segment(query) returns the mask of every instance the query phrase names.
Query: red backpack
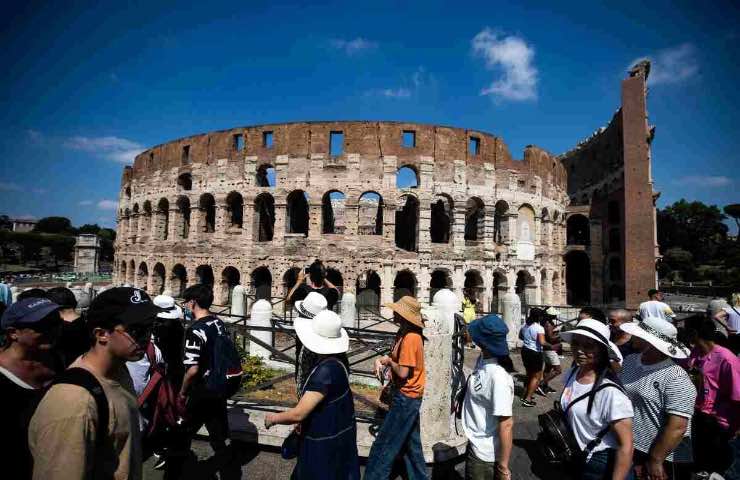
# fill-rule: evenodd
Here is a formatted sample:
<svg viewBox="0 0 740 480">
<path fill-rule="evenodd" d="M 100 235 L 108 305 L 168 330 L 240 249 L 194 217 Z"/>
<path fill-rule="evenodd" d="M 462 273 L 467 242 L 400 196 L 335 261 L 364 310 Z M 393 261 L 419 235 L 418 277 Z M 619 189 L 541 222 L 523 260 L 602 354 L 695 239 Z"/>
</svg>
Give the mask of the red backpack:
<svg viewBox="0 0 740 480">
<path fill-rule="evenodd" d="M 150 363 L 151 376 L 145 388 L 138 398 L 138 405 L 140 410 L 148 412 L 148 424 L 143 434 L 146 438 L 159 432 L 168 430 L 176 426 L 185 415 L 185 407 L 179 398 L 179 389 L 167 375 L 164 366 L 156 362 L 156 356 L 153 343 L 150 340 L 145 351 Z"/>
</svg>

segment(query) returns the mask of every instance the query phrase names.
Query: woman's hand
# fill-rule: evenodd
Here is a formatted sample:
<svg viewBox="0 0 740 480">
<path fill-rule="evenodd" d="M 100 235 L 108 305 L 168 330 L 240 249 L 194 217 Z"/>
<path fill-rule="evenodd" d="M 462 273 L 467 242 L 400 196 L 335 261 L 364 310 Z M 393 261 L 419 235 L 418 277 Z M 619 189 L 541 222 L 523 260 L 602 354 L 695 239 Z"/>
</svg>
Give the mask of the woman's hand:
<svg viewBox="0 0 740 480">
<path fill-rule="evenodd" d="M 265 415 L 264 424 L 266 429 L 268 429 L 272 426 L 276 424 L 276 414 L 272 413 Z"/>
<path fill-rule="evenodd" d="M 296 283 L 300 285 L 304 281 L 306 276 L 305 273 L 305 269 L 301 268 L 298 273 L 297 277 L 297 281 Z"/>
<path fill-rule="evenodd" d="M 383 372 L 384 368 L 387 364 L 387 360 L 385 360 L 390 358 L 388 356 L 384 356 L 375 360 L 374 368 L 376 377 L 381 381 L 382 381 L 383 377 Z"/>
</svg>

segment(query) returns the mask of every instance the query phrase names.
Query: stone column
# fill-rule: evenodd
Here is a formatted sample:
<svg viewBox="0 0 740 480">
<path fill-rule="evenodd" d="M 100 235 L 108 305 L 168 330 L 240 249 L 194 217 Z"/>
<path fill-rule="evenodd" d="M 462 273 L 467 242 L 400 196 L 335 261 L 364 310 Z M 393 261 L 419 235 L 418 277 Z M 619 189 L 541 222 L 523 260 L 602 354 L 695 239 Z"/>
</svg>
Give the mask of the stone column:
<svg viewBox="0 0 740 480">
<path fill-rule="evenodd" d="M 384 305 L 393 301 L 393 287 L 394 281 L 393 268 L 393 264 L 391 263 L 384 262 L 382 272 L 378 272 L 381 277 L 381 294 L 380 303 L 381 307 L 380 309 L 381 313 L 384 317 L 388 317 L 392 315 L 392 311 L 386 307 Z"/>
<path fill-rule="evenodd" d="M 514 287 L 512 282 L 510 282 L 510 287 L 504 295 L 502 301 L 502 313 L 503 319 L 509 329 L 507 336 L 507 342 L 510 348 L 514 348 L 517 346 L 519 330 L 521 326 L 521 302 L 519 297 L 515 292 Z"/>
<path fill-rule="evenodd" d="M 245 196 L 244 198 L 243 207 L 242 205 L 243 212 L 242 221 L 243 219 L 242 228 L 242 234 L 244 237 L 244 241 L 250 244 L 255 241 L 253 237 L 254 221 L 254 204 L 253 200 L 248 203 Z"/>
<path fill-rule="evenodd" d="M 168 241 L 176 241 L 181 235 L 182 216 L 177 208 L 171 208 L 169 211 L 169 218 L 168 231 L 167 235 Z M 178 225 L 180 225 L 180 229 L 178 229 Z"/>
<path fill-rule="evenodd" d="M 272 306 L 268 300 L 262 299 L 255 302 L 252 306 L 251 314 L 248 323 L 250 326 L 271 327 Z M 271 353 L 265 348 L 250 341 L 249 350 L 249 354 L 259 356 L 265 361 L 269 361 Z M 251 331 L 250 334 L 268 345 L 272 345 L 272 332 L 266 331 Z"/>
<path fill-rule="evenodd" d="M 484 221 L 483 242 L 485 250 L 491 252 L 495 249 L 494 234 L 494 228 L 495 206 L 489 205 L 484 206 Z"/>
<path fill-rule="evenodd" d="M 455 202 L 453 210 L 454 221 L 451 236 L 451 242 L 455 251 L 464 251 L 465 247 L 465 214 L 466 206 L 464 202 L 461 206 L 460 202 Z"/>
<path fill-rule="evenodd" d="M 226 203 L 226 199 L 224 195 L 219 195 L 215 197 L 216 207 L 216 215 L 214 229 L 214 235 L 220 238 L 225 238 L 227 229 L 231 227 L 231 220 L 229 217 L 228 206 Z"/>
<path fill-rule="evenodd" d="M 417 299 L 423 304 L 429 304 L 432 303 L 428 301 L 429 297 L 429 289 L 430 277 L 428 265 L 421 265 L 419 271 L 417 282 Z"/>
<path fill-rule="evenodd" d="M 275 218 L 273 240 L 273 244 L 276 248 L 284 245 L 285 240 L 287 207 L 285 200 L 281 198 L 279 202 L 276 197 L 274 206 L 275 210 Z"/>
<path fill-rule="evenodd" d="M 322 209 L 321 200 L 319 197 L 319 203 L 318 205 L 313 202 L 309 204 L 309 215 L 308 238 L 311 240 L 316 241 L 320 240 L 322 233 Z"/>
<path fill-rule="evenodd" d="M 428 253 L 431 249 L 431 236 L 430 232 L 431 218 L 431 211 L 429 202 L 420 198 L 419 199 L 419 211 L 418 240 L 418 253 Z"/>
<path fill-rule="evenodd" d="M 342 323 L 343 327 L 357 328 L 356 317 L 357 312 L 356 309 L 356 299 L 354 294 L 344 290 L 341 300 L 341 304 L 340 315 L 342 319 Z"/>
<path fill-rule="evenodd" d="M 463 266 L 459 265 L 456 265 L 452 274 L 453 290 L 458 299 L 462 299 L 464 295 L 463 294 L 465 276 L 464 275 Z"/>
</svg>

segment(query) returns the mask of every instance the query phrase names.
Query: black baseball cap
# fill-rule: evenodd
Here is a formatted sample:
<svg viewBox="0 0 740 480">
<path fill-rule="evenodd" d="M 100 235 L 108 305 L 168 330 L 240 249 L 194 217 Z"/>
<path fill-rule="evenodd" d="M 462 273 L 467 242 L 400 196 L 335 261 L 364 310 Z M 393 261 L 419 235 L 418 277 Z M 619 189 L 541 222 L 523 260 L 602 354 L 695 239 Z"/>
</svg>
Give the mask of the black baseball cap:
<svg viewBox="0 0 740 480">
<path fill-rule="evenodd" d="M 53 312 L 60 309 L 60 306 L 52 302 L 46 298 L 32 298 L 34 297 L 21 300 L 12 304 L 3 314 L 1 321 L 2 328 L 5 329 L 11 327 L 21 328 L 30 327 L 31 325 L 40 321 Z"/>
<path fill-rule="evenodd" d="M 138 325 L 144 326 L 153 324 L 162 309 L 155 305 L 147 293 L 139 289 L 128 287 L 116 287 L 99 293 L 92 302 L 88 311 L 88 328 L 101 328 L 111 329 L 117 325 L 131 326 Z"/>
</svg>

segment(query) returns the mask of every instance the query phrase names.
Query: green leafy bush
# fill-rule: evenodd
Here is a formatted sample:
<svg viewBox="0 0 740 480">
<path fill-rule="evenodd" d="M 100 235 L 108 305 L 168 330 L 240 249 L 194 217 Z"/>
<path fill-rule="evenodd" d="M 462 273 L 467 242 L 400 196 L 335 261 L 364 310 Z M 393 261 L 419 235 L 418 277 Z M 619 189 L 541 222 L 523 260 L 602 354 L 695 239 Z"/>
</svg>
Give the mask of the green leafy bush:
<svg viewBox="0 0 740 480">
<path fill-rule="evenodd" d="M 244 373 L 243 380 L 243 386 L 247 388 L 258 385 L 274 377 L 276 373 L 275 371 L 265 366 L 262 358 L 258 356 L 247 355 L 242 358 L 242 369 Z"/>
</svg>

